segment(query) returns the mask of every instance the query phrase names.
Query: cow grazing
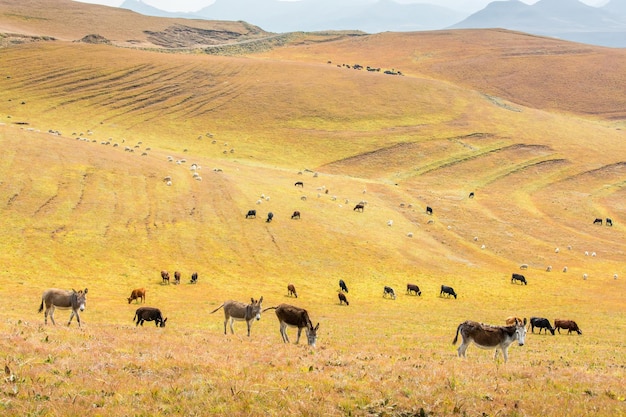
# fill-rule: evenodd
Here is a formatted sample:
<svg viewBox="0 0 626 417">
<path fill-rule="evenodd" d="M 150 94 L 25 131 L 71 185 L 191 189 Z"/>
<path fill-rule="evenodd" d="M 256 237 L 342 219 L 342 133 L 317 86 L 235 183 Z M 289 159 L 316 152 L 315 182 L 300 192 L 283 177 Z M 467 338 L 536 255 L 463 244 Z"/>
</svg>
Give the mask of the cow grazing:
<svg viewBox="0 0 626 417">
<path fill-rule="evenodd" d="M 426 214 L 431 215 L 433 214 L 433 209 L 431 207 L 427 206 L 426 209 Z"/>
<path fill-rule="evenodd" d="M 543 329 L 545 330 L 545 334 L 547 334 L 548 330 L 550 331 L 553 336 L 555 334 L 555 330 L 552 326 L 547 318 L 535 317 L 531 317 L 530 320 L 531 332 L 534 333 L 534 329 L 536 326 L 539 330 L 539 334 L 541 334 L 541 330 Z"/>
<path fill-rule="evenodd" d="M 346 283 L 343 281 L 345 280 L 340 279 L 339 282 L 339 286 L 341 291 L 348 293 L 349 292 Z"/>
<path fill-rule="evenodd" d="M 457 294 L 452 287 L 441 285 L 440 296 L 441 298 L 445 293 L 448 297 L 453 296 L 454 296 L 455 300 L 457 298 Z"/>
<path fill-rule="evenodd" d="M 274 216 L 273 212 L 268 212 L 266 222 L 268 223 L 272 221 Z"/>
<path fill-rule="evenodd" d="M 342 303 L 346 303 L 344 304 L 349 305 L 349 303 L 344 293 L 343 292 L 339 292 L 338 294 L 339 302 L 340 306 Z"/>
<path fill-rule="evenodd" d="M 79 311 L 84 311 L 86 304 L 86 296 L 88 289 L 76 291 L 73 288 L 71 291 L 53 288 L 44 291 L 42 295 L 42 300 L 38 312 L 41 313 L 44 309 L 45 304 L 44 322 L 47 326 L 47 318 L 49 314 L 52 324 L 56 325 L 53 316 L 55 308 L 72 310 L 68 323 L 68 327 L 75 315 L 80 328 L 81 326 Z"/>
<path fill-rule="evenodd" d="M 164 327 L 167 320 L 167 318 L 163 319 L 161 311 L 157 308 L 151 307 L 139 307 L 136 311 L 133 321 L 137 320 L 136 321 L 136 326 L 141 325 L 143 326 L 144 321 L 154 321 L 157 328 L 158 327 Z"/>
<path fill-rule="evenodd" d="M 462 342 L 457 351 L 459 357 L 464 357 L 467 349 L 471 342 L 483 349 L 495 349 L 494 359 L 496 359 L 500 350 L 502 351 L 505 363 L 508 361 L 508 347 L 517 339 L 519 346 L 523 346 L 525 342 L 526 331 L 525 322 L 519 322 L 510 326 L 493 326 L 480 323 L 473 321 L 465 321 L 458 326 L 455 337 L 452 343 L 456 344 L 460 332 L 462 338 Z"/>
<path fill-rule="evenodd" d="M 514 283 L 518 282 L 521 284 L 527 285 L 527 283 L 526 279 L 523 275 L 515 273 L 512 274 L 511 283 Z"/>
<path fill-rule="evenodd" d="M 192 273 L 190 283 L 193 284 L 197 283 L 198 278 L 198 274 L 199 273 L 196 272 Z"/>
<path fill-rule="evenodd" d="M 611 226 L 612 228 L 613 224 L 612 219 L 610 218 L 606 218 L 605 222 L 606 226 Z"/>
<path fill-rule="evenodd" d="M 353 209 L 353 211 L 359 211 L 363 212 L 364 210 L 364 204 L 360 203 L 358 203 L 358 205 L 357 203 Z"/>
<path fill-rule="evenodd" d="M 174 284 L 176 285 L 180 284 L 181 274 L 181 272 L 179 271 L 175 271 L 174 274 Z"/>
<path fill-rule="evenodd" d="M 299 187 L 303 187 L 303 183 L 302 181 L 298 181 L 296 182 L 295 182 L 294 186 Z"/>
<path fill-rule="evenodd" d="M 300 211 L 294 211 L 291 217 L 291 219 L 300 219 Z"/>
<path fill-rule="evenodd" d="M 474 192 L 470 192 L 469 194 L 469 198 L 472 199 L 473 199 L 475 195 Z"/>
<path fill-rule="evenodd" d="M 411 294 L 414 293 L 418 296 L 421 296 L 421 292 L 418 286 L 414 284 L 409 284 L 411 283 L 407 284 L 407 294 Z"/>
<path fill-rule="evenodd" d="M 131 295 L 128 299 L 128 303 L 130 304 L 132 300 L 136 300 L 137 304 L 140 298 L 142 303 L 144 303 L 145 302 L 146 292 L 145 288 L 138 288 L 140 289 L 136 289 L 132 290 Z"/>
<path fill-rule="evenodd" d="M 295 286 L 292 284 L 288 284 L 288 288 L 287 286 L 288 292 L 288 296 L 293 296 L 296 298 L 298 297 L 296 291 Z"/>
<path fill-rule="evenodd" d="M 286 304 L 281 304 L 275 307 L 270 307 L 262 311 L 274 309 L 280 324 L 280 332 L 284 343 L 290 343 L 286 331 L 286 327 L 297 327 L 298 329 L 296 344 L 298 343 L 301 336 L 302 329 L 305 329 L 309 346 L 315 347 L 317 338 L 317 331 L 319 328 L 319 323 L 314 327 L 308 313 L 305 309 Z"/>
<path fill-rule="evenodd" d="M 249 210 L 246 215 L 246 219 L 251 218 L 256 218 L 256 210 Z"/>
<path fill-rule="evenodd" d="M 254 319 L 260 320 L 261 316 L 261 305 L 263 298 L 262 296 L 258 301 L 251 298 L 251 303 L 247 304 L 236 301 L 227 301 L 209 314 L 213 314 L 221 308 L 223 308 L 225 316 L 224 325 L 224 334 L 226 334 L 227 323 L 230 322 L 231 334 L 234 334 L 233 323 L 235 320 L 240 321 L 246 321 L 247 325 L 247 333 L 250 337 L 250 330 Z"/>
<path fill-rule="evenodd" d="M 593 224 L 597 224 L 602 225 L 603 220 L 600 218 L 596 218 L 593 223 Z"/>
<path fill-rule="evenodd" d="M 164 270 L 161 271 L 162 283 L 165 284 L 169 284 L 170 280 L 170 276 L 168 272 Z"/>
<path fill-rule="evenodd" d="M 569 320 L 555 319 L 554 323 L 554 327 L 559 333 L 560 335 L 560 329 L 568 330 L 568 334 L 569 334 L 573 331 L 578 333 L 581 336 L 582 332 L 579 328 L 576 322 L 572 320 Z"/>
<path fill-rule="evenodd" d="M 514 325 L 517 323 L 526 323 L 526 319 L 523 319 L 519 317 L 513 316 L 509 316 L 505 321 L 506 325 L 509 326 Z"/>
<path fill-rule="evenodd" d="M 394 289 L 388 286 L 384 286 L 383 295 L 384 299 L 385 298 L 388 296 L 392 299 L 396 300 L 396 295 Z"/>
</svg>

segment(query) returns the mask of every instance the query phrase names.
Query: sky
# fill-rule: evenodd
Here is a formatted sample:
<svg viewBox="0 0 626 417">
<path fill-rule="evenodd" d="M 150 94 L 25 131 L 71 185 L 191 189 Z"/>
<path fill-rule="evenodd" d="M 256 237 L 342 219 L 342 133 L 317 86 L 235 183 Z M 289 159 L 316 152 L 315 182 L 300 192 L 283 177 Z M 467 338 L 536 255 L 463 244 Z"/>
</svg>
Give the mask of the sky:
<svg viewBox="0 0 626 417">
<path fill-rule="evenodd" d="M 165 11 L 172 12 L 192 12 L 197 11 L 213 3 L 216 0 L 142 0 L 142 2 Z M 496 0 L 395 0 L 399 3 L 430 3 L 459 10 L 475 12 L 481 10 L 489 3 Z M 119 7 L 124 0 L 79 0 L 80 2 Z M 580 0 L 581 2 L 591 6 L 601 6 L 608 2 L 608 0 Z M 528 4 L 534 4 L 539 0 L 520 0 Z M 341 0 L 336 1 L 341 3 Z"/>
</svg>

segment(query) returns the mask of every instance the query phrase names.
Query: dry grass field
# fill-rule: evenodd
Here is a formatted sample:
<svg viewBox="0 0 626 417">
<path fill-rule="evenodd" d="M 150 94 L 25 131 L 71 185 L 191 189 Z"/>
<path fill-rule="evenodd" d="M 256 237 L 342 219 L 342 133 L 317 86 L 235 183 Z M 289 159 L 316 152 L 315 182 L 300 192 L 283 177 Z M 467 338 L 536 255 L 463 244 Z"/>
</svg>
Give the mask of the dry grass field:
<svg viewBox="0 0 626 417">
<path fill-rule="evenodd" d="M 499 416 L 626 415 L 626 299 L 626 215 L 625 52 L 496 30 L 373 35 L 299 34 L 282 46 L 230 57 L 202 54 L 125 48 L 128 38 L 150 43 L 144 32 L 170 27 L 170 20 L 121 18 L 118 10 L 63 1 L 47 15 L 42 0 L 23 2 L 0 0 L 0 25 L 4 47 L 0 49 L 0 205 L 0 294 L 4 299 L 0 325 L 0 353 L 6 367 L 0 383 L 0 414 L 13 416 L 242 415 L 369 416 Z M 576 319 L 584 334 L 528 334 L 525 346 L 511 346 L 507 363 L 472 345 L 462 360 L 451 343 L 458 324 L 468 319 L 499 325 L 510 315 Z M 235 334 L 224 335 L 223 312 L 210 313 L 228 299 L 244 301 L 263 296 L 264 308 L 287 302 L 307 309 L 320 328 L 317 347 L 282 343 L 277 319 L 271 310 L 253 324 L 250 338 L 242 321 L 235 323 Z M 81 326 L 66 326 L 69 311 L 57 310 L 55 327 L 37 313 L 44 288 L 89 289 Z M 166 328 L 132 323 L 137 304 L 126 302 L 132 288 L 147 288 L 146 305 L 160 308 L 168 319 Z M 162 285 L 162 270 L 183 272 L 181 285 Z M 73 42 L 91 33 L 106 37 L 113 44 L 97 45 Z M 349 306 L 338 304 L 338 279 L 347 281 Z M 90 16 L 64 26 L 63 9 Z M 454 286 L 459 299 L 439 297 L 441 284 Z M 421 286 L 422 297 L 404 294 L 407 282 Z M 510 283 L 511 272 L 524 273 L 527 286 Z M 397 300 L 381 297 L 385 284 L 396 289 Z M 378 72 L 344 67 L 355 63 L 382 69 Z M 594 218 L 612 218 L 613 226 L 593 225 Z M 299 298 L 287 297 L 288 283 L 296 285 Z M 359 201 L 367 201 L 363 213 L 352 210 Z M 257 219 L 244 218 L 249 209 L 257 209 Z M 201 23 L 206 31 L 226 23 Z M 199 283 L 189 284 L 191 272 L 198 272 Z M 298 221 L 290 218 L 295 209 L 303 213 Z M 404 76 L 383 74 L 393 68 Z"/>
</svg>

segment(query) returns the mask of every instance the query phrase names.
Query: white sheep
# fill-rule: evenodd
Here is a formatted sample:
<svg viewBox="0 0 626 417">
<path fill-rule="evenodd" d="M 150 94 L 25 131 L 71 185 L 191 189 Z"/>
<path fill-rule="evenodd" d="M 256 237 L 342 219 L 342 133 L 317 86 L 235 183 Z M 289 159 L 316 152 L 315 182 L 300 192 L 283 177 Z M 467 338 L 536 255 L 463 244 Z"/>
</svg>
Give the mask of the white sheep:
<svg viewBox="0 0 626 417">
<path fill-rule="evenodd" d="M 407 235 L 407 237 L 412 238 L 413 236 L 413 232 L 409 232 Z"/>
<path fill-rule="evenodd" d="M 551 272 L 552 270 L 552 266 L 548 266 L 546 269 L 546 272 Z"/>
<path fill-rule="evenodd" d="M 567 266 L 565 266 L 562 271 L 562 272 L 566 273 L 568 270 Z"/>
<path fill-rule="evenodd" d="M 587 280 L 588 276 L 588 274 L 586 273 L 583 274 L 583 279 L 586 280 Z"/>
<path fill-rule="evenodd" d="M 392 226 L 393 224 L 393 220 L 388 220 L 387 223 L 388 226 Z"/>
<path fill-rule="evenodd" d="M 613 276 L 613 277 L 615 280 L 618 279 L 618 275 L 616 272 Z"/>
<path fill-rule="evenodd" d="M 558 247 L 556 248 L 555 249 L 555 253 L 559 253 L 560 249 Z"/>
<path fill-rule="evenodd" d="M 171 186 L 172 185 L 172 181 L 167 181 L 166 184 L 167 186 Z"/>
</svg>

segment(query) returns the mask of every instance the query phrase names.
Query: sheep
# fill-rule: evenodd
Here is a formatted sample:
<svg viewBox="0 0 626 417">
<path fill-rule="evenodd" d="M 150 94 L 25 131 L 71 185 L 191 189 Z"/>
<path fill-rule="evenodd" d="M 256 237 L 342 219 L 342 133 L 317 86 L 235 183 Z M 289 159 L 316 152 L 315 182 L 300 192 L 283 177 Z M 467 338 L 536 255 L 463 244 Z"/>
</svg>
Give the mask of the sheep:
<svg viewBox="0 0 626 417">
<path fill-rule="evenodd" d="M 552 270 L 552 266 L 548 266 L 546 269 L 546 272 L 551 272 Z"/>
<path fill-rule="evenodd" d="M 558 247 L 556 248 L 555 249 L 555 253 L 559 253 L 560 249 Z"/>
<path fill-rule="evenodd" d="M 616 272 L 613 276 L 613 277 L 616 281 L 618 279 L 618 275 Z"/>
<path fill-rule="evenodd" d="M 587 280 L 588 276 L 588 274 L 586 273 L 583 274 L 583 279 L 586 280 Z"/>
<path fill-rule="evenodd" d="M 567 266 L 565 266 L 562 271 L 564 273 L 566 273 L 568 270 Z"/>
<path fill-rule="evenodd" d="M 407 237 L 412 238 L 413 236 L 413 232 L 409 232 L 407 235 Z"/>
<path fill-rule="evenodd" d="M 388 220 L 387 223 L 388 226 L 392 226 L 393 224 L 393 220 Z"/>
<path fill-rule="evenodd" d="M 167 181 L 166 184 L 167 186 L 171 186 L 172 185 L 172 181 Z"/>
<path fill-rule="evenodd" d="M 522 270 L 528 269 L 528 264 L 521 264 L 520 267 L 521 271 Z"/>
</svg>

